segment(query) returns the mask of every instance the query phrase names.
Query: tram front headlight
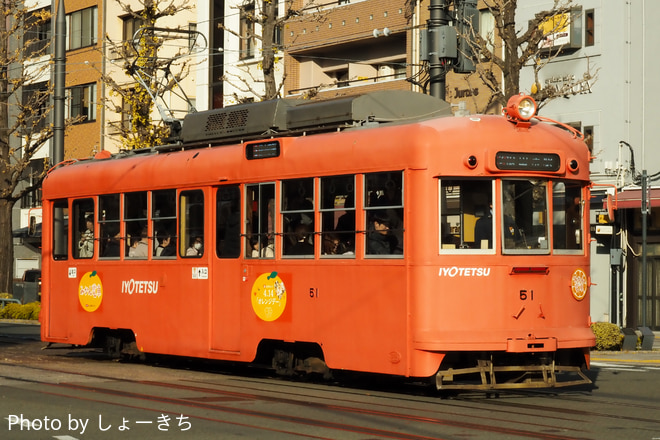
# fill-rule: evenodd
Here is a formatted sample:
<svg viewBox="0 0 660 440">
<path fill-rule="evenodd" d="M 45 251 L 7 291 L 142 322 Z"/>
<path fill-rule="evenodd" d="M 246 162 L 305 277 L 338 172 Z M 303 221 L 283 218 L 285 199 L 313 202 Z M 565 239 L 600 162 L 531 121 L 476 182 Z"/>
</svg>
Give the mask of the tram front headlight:
<svg viewBox="0 0 660 440">
<path fill-rule="evenodd" d="M 510 118 L 516 119 L 524 121 L 528 121 L 534 117 L 536 113 L 537 107 L 536 103 L 532 97 L 523 94 L 519 94 L 511 97 L 507 103 L 506 112 Z"/>
</svg>

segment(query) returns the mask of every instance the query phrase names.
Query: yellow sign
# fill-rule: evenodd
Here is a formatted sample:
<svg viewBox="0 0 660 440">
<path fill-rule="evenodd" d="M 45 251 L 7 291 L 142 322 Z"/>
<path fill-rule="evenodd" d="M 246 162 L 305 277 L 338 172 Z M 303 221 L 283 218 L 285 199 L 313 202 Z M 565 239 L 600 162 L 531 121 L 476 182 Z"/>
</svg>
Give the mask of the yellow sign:
<svg viewBox="0 0 660 440">
<path fill-rule="evenodd" d="M 564 13 L 562 14 L 557 14 L 548 18 L 539 24 L 539 28 L 543 33 L 543 38 L 540 43 L 540 48 L 545 48 L 554 47 L 570 43 L 570 13 Z"/>
<path fill-rule="evenodd" d="M 255 281 L 252 287 L 251 296 L 251 300 L 253 309 L 259 318 L 265 321 L 273 321 L 279 318 L 282 314 L 286 306 L 287 295 L 284 283 L 276 272 L 261 274 Z"/>
<path fill-rule="evenodd" d="M 573 273 L 571 277 L 571 288 L 574 298 L 579 301 L 583 300 L 587 292 L 588 284 L 588 279 L 586 274 L 584 270 L 580 269 L 576 269 Z"/>
<path fill-rule="evenodd" d="M 84 273 L 79 284 L 79 301 L 84 310 L 91 312 L 96 311 L 101 304 L 103 296 L 103 288 L 102 283 L 96 271 Z"/>
</svg>

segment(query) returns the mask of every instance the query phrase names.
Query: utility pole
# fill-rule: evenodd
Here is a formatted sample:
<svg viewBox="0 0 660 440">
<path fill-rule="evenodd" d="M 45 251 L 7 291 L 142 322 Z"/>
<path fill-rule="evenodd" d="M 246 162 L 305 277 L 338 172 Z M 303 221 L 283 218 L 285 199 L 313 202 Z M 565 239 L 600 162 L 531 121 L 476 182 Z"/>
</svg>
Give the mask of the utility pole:
<svg viewBox="0 0 660 440">
<path fill-rule="evenodd" d="M 649 213 L 649 200 L 647 192 L 648 190 L 648 185 L 647 170 L 642 170 L 642 183 L 641 181 L 642 188 L 641 202 L 642 232 L 642 279 L 641 284 L 642 302 L 641 306 L 642 322 L 642 327 L 646 327 L 647 291 L 647 278 L 648 276 L 646 256 L 647 258 L 647 217 Z"/>
<path fill-rule="evenodd" d="M 54 103 L 53 130 L 53 140 L 51 156 L 51 165 L 55 166 L 63 161 L 64 157 L 65 89 L 66 47 L 66 22 L 64 4 L 64 0 L 58 0 L 55 22 L 55 30 L 54 41 L 55 45 L 54 56 L 54 94 L 53 99 Z M 63 238 L 65 236 L 64 213 L 63 208 L 55 208 L 53 213 L 54 227 L 54 253 L 57 255 L 65 255 L 67 243 Z"/>
<path fill-rule="evenodd" d="M 472 58 L 470 44 L 462 37 L 459 42 L 457 27 L 463 37 L 469 34 L 471 30 L 478 30 L 479 24 L 479 12 L 477 8 L 477 0 L 431 0 L 429 7 L 430 17 L 427 21 L 427 30 L 422 32 L 421 59 L 429 62 L 429 95 L 445 99 L 446 87 L 446 74 L 452 70 L 462 73 L 473 72 L 475 68 Z M 453 2 L 455 18 L 449 12 L 449 7 Z M 450 26 L 452 20 L 457 22 Z"/>
<path fill-rule="evenodd" d="M 54 49 L 54 94 L 53 98 L 54 102 L 53 139 L 53 148 L 51 156 L 53 166 L 63 161 L 64 157 L 64 135 L 65 85 L 66 51 L 66 21 L 64 5 L 64 0 L 59 0 L 58 2 L 55 22 Z"/>
<path fill-rule="evenodd" d="M 447 63 L 457 56 L 456 37 L 456 32 L 454 28 L 449 27 L 448 0 L 431 0 L 429 7 L 430 17 L 427 23 L 429 38 L 429 53 L 430 95 L 443 99 L 445 98 L 446 83 Z"/>
</svg>

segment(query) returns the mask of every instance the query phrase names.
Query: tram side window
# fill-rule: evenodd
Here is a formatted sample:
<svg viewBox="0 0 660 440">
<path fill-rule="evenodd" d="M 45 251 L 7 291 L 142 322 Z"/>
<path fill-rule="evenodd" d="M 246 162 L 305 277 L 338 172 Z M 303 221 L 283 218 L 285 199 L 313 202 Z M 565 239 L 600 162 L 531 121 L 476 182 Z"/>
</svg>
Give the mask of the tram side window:
<svg viewBox="0 0 660 440">
<path fill-rule="evenodd" d="M 124 213 L 125 229 L 128 240 L 129 247 L 126 255 L 131 258 L 146 259 L 152 252 L 152 247 L 149 241 L 147 218 L 148 213 L 147 200 L 147 191 L 142 192 L 126 193 L 124 196 Z"/>
<path fill-rule="evenodd" d="M 233 185 L 218 188 L 216 199 L 216 250 L 218 258 L 236 258 L 240 256 L 241 231 L 240 196 L 240 190 L 238 186 Z"/>
<path fill-rule="evenodd" d="M 52 255 L 55 260 L 66 260 L 68 257 L 68 247 L 67 243 L 68 237 L 68 221 L 69 219 L 68 200 L 58 200 L 53 203 L 52 221 L 53 229 L 52 233 L 53 239 L 52 248 Z"/>
<path fill-rule="evenodd" d="M 72 252 L 75 258 L 81 259 L 92 258 L 94 255 L 95 242 L 94 225 L 95 214 L 94 213 L 94 201 L 91 199 L 84 199 L 80 200 L 74 200 L 72 205 L 73 215 L 73 229 Z"/>
<path fill-rule="evenodd" d="M 100 243 L 99 250 L 101 258 L 119 258 L 125 245 L 121 235 L 120 212 L 120 201 L 119 194 L 111 194 L 109 195 L 103 195 L 99 196 L 98 222 L 99 226 L 99 233 Z"/>
<path fill-rule="evenodd" d="M 314 256 L 315 227 L 314 216 L 314 178 L 309 178 L 288 180 L 282 181 L 282 193 L 281 206 L 283 234 L 283 255 L 295 257 Z"/>
<path fill-rule="evenodd" d="M 493 185 L 491 180 L 442 180 L 440 186 L 441 190 L 440 211 L 440 246 L 442 250 L 459 249 L 480 249 L 484 250 L 493 249 L 493 228 L 492 215 Z"/>
<path fill-rule="evenodd" d="M 177 241 L 176 230 L 176 190 L 173 189 L 169 190 L 160 190 L 152 192 L 152 228 L 154 236 L 154 257 L 159 258 L 171 258 L 176 256 Z"/>
<path fill-rule="evenodd" d="M 549 249 L 548 234 L 547 181 L 541 180 L 524 180 L 502 180 L 502 221 L 503 247 L 504 251 L 527 249 L 528 250 L 543 250 L 545 254 Z"/>
<path fill-rule="evenodd" d="M 553 248 L 557 250 L 581 250 L 583 233 L 582 228 L 582 215 L 583 207 L 581 187 L 579 183 L 558 181 L 553 183 L 552 195 L 553 205 Z"/>
<path fill-rule="evenodd" d="M 404 223 L 403 212 L 403 171 L 387 172 L 365 174 L 365 192 L 364 197 L 366 220 L 366 255 L 399 255 L 403 253 L 403 227 Z"/>
<path fill-rule="evenodd" d="M 275 186 L 272 182 L 259 184 L 247 185 L 245 198 L 246 202 L 245 208 L 246 236 L 246 257 L 251 258 L 274 258 L 275 254 L 274 244 L 275 224 Z"/>
<path fill-rule="evenodd" d="M 321 177 L 320 182 L 321 206 L 321 256 L 353 257 L 355 250 L 356 223 L 355 210 L 355 175 L 344 175 L 342 176 Z"/>
<path fill-rule="evenodd" d="M 202 190 L 182 191 L 179 198 L 179 249 L 180 255 L 192 258 L 198 258 L 203 256 L 205 243 L 204 236 L 204 196 Z"/>
</svg>

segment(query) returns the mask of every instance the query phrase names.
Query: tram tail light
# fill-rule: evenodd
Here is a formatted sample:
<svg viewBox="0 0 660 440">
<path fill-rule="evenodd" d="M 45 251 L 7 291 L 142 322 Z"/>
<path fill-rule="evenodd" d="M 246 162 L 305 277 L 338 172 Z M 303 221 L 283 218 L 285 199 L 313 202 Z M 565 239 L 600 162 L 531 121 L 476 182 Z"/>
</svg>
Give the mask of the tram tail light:
<svg viewBox="0 0 660 440">
<path fill-rule="evenodd" d="M 526 122 L 533 118 L 536 115 L 537 105 L 533 98 L 527 95 L 520 94 L 519 95 L 515 95 L 510 98 L 504 110 L 503 110 L 509 119 L 517 120 Z"/>
</svg>

